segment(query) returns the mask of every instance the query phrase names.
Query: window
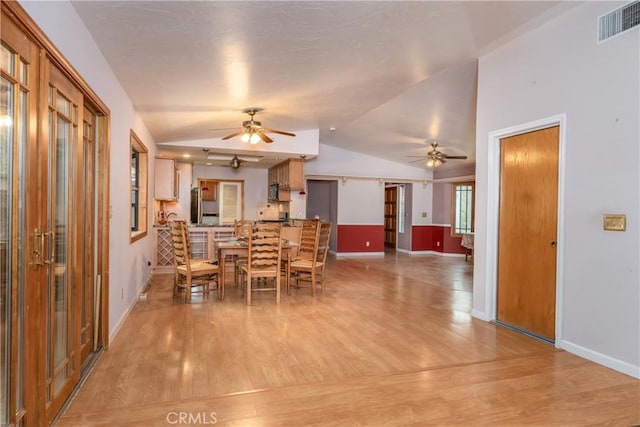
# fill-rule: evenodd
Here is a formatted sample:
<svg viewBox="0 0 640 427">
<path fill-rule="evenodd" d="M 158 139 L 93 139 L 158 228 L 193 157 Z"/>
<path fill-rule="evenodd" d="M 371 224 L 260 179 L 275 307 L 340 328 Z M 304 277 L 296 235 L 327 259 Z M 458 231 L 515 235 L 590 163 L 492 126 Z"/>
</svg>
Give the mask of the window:
<svg viewBox="0 0 640 427">
<path fill-rule="evenodd" d="M 148 158 L 147 149 L 132 129 L 130 135 L 131 158 L 130 167 L 131 191 L 130 242 L 132 243 L 147 235 L 147 220 L 148 212 L 147 207 L 148 165 Z"/>
<path fill-rule="evenodd" d="M 465 233 L 469 233 L 473 231 L 474 215 L 474 194 L 475 186 L 474 182 L 467 182 L 463 183 L 452 183 L 452 198 L 451 221 L 451 236 L 459 236 Z"/>
</svg>

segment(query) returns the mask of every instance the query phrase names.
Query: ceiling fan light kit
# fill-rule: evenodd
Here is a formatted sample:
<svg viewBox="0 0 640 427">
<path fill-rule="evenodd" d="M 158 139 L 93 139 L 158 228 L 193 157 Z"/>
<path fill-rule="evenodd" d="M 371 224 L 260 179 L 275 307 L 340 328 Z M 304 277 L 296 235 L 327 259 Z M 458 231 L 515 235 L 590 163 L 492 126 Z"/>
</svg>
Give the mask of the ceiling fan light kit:
<svg viewBox="0 0 640 427">
<path fill-rule="evenodd" d="M 445 154 L 438 150 L 438 144 L 435 140 L 431 142 L 431 149 L 426 155 L 422 156 L 407 156 L 410 157 L 416 157 L 420 158 L 409 163 L 420 161 L 424 160 L 427 167 L 431 168 L 435 168 L 444 164 L 447 161 L 444 159 L 457 159 L 462 160 L 467 159 L 467 156 L 454 156 Z"/>
<path fill-rule="evenodd" d="M 236 156 L 234 156 L 230 162 L 230 167 L 235 170 L 239 169 L 241 166 L 242 165 L 240 159 Z"/>
<path fill-rule="evenodd" d="M 250 119 L 242 122 L 242 126 L 240 130 L 222 138 L 223 141 L 241 135 L 241 140 L 246 143 L 256 144 L 262 141 L 266 143 L 272 143 L 273 139 L 266 134 L 269 133 L 273 133 L 295 137 L 294 133 L 264 128 L 261 122 L 254 119 L 255 114 L 263 109 L 258 108 L 248 108 L 242 111 L 249 115 Z"/>
</svg>

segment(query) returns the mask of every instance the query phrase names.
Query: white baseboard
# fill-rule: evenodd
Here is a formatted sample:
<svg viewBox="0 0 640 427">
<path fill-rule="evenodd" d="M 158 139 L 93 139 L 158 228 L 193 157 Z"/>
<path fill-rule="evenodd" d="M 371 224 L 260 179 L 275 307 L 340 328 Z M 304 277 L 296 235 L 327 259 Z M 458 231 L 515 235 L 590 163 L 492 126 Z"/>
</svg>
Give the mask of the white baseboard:
<svg viewBox="0 0 640 427">
<path fill-rule="evenodd" d="M 337 252 L 335 257 L 362 257 L 372 256 L 374 257 L 383 256 L 386 254 L 383 252 L 341 252 L 343 253 Z"/>
<path fill-rule="evenodd" d="M 472 317 L 477 318 L 484 321 L 489 322 L 493 320 L 484 312 L 474 309 L 472 309 L 471 313 Z"/>
<path fill-rule="evenodd" d="M 112 331 L 110 331 L 109 338 L 109 343 L 112 343 L 114 339 L 117 335 L 121 328 L 124 322 L 132 310 L 135 305 L 138 301 L 138 299 L 137 298 L 132 300 L 130 305 L 124 312 L 120 318 L 119 318 Z"/>
<path fill-rule="evenodd" d="M 451 253 L 447 253 L 435 251 L 428 250 L 426 251 L 407 251 L 405 252 L 411 255 L 434 255 L 448 257 L 464 257 L 465 255 L 466 254 Z"/>
<path fill-rule="evenodd" d="M 635 366 L 629 363 L 619 360 L 598 352 L 570 342 L 562 339 L 560 342 L 559 348 L 581 357 L 617 371 L 640 380 L 640 366 Z"/>
<path fill-rule="evenodd" d="M 130 304 L 118 320 L 113 329 L 109 334 L 109 343 L 111 343 L 118 333 L 127 317 L 133 309 L 140 298 L 140 296 L 144 291 L 148 287 L 151 280 L 151 274 L 144 283 L 136 292 L 136 297 L 130 303 Z"/>
</svg>

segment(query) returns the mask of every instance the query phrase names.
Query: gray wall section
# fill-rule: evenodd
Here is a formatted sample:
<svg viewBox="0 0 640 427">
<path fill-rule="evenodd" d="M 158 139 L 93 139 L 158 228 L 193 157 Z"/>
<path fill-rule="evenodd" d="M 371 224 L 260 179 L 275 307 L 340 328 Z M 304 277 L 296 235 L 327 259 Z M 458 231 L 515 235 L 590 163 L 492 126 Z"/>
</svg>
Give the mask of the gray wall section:
<svg viewBox="0 0 640 427">
<path fill-rule="evenodd" d="M 451 220 L 450 218 L 451 212 L 451 183 L 435 183 L 433 186 L 433 207 L 432 224 L 449 224 Z"/>
<path fill-rule="evenodd" d="M 405 188 L 405 222 L 404 233 L 398 233 L 397 242 L 397 248 L 405 250 L 411 250 L 411 234 L 413 220 L 412 216 L 413 194 L 413 184 L 407 183 L 408 184 L 403 184 Z"/>
<path fill-rule="evenodd" d="M 337 196 L 338 186 L 337 181 L 323 180 L 307 180 L 307 218 L 311 219 L 318 215 L 321 220 L 332 223 L 332 229 L 330 241 L 330 250 L 335 251 L 337 246 Z"/>
</svg>

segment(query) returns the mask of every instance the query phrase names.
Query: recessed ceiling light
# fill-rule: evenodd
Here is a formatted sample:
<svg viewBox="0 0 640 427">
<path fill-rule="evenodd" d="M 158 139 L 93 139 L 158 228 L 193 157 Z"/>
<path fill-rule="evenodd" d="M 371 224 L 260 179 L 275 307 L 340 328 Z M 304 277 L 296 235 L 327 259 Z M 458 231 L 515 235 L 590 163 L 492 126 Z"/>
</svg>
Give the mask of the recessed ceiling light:
<svg viewBox="0 0 640 427">
<path fill-rule="evenodd" d="M 336 127 L 330 127 L 329 130 L 333 132 L 334 131 L 336 131 Z"/>
<path fill-rule="evenodd" d="M 210 166 L 213 164 L 211 162 L 207 162 L 206 165 Z"/>
<path fill-rule="evenodd" d="M 191 156 L 190 154 L 186 153 L 185 152 L 182 156 L 185 158 L 190 158 Z"/>
</svg>

